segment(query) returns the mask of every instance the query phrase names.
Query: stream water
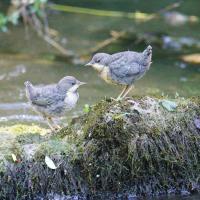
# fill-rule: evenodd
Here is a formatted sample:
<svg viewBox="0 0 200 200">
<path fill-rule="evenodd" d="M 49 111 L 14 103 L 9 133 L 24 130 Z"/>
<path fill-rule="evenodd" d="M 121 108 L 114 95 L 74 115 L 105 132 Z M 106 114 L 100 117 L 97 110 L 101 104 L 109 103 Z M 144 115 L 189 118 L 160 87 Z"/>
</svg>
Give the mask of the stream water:
<svg viewBox="0 0 200 200">
<path fill-rule="evenodd" d="M 32 123 L 46 126 L 38 115 L 31 110 L 27 103 L 24 87 L 24 81 L 28 80 L 35 84 L 47 84 L 54 83 L 66 75 L 72 75 L 76 77 L 80 80 L 89 83 L 80 88 L 80 99 L 76 108 L 67 114 L 62 120 L 66 124 L 66 120 L 81 113 L 85 104 L 92 104 L 105 97 L 116 97 L 120 92 L 121 88 L 104 83 L 91 68 L 86 67 L 82 64 L 72 64 L 65 59 L 59 59 L 58 52 L 43 41 L 30 29 L 26 32 L 23 25 L 19 25 L 15 27 L 10 26 L 7 33 L 0 32 L 0 125 L 5 125 L 19 123 Z M 146 23 L 136 23 L 132 19 L 120 18 L 111 18 L 69 13 L 61 13 L 52 11 L 49 20 L 50 26 L 60 32 L 60 40 L 65 47 L 71 50 L 78 55 L 84 54 L 101 41 L 109 37 L 110 30 L 126 30 L 135 31 L 139 33 L 150 32 L 178 37 L 189 37 L 199 41 L 200 24 L 178 27 L 170 27 L 160 19 Z M 191 53 L 198 53 L 199 49 L 191 48 L 187 48 L 180 51 L 174 50 L 165 50 L 156 45 L 153 45 L 153 63 L 149 72 L 140 80 L 135 84 L 135 88 L 130 95 L 169 95 L 171 98 L 178 94 L 183 97 L 197 96 L 200 95 L 200 65 L 187 64 L 180 60 L 180 55 Z M 91 1 L 63 1 L 59 0 L 58 3 L 66 3 L 70 5 L 112 10 L 133 11 L 139 10 L 144 12 L 151 13 L 160 9 L 173 2 L 168 0 L 158 1 L 154 0 L 147 6 L 146 0 L 128 0 L 122 1 L 118 0 L 110 1 L 103 0 Z M 118 51 L 131 50 L 143 51 L 147 44 L 138 44 L 129 39 L 122 42 L 117 42 L 105 50 L 111 53 Z M 199 0 L 185 1 L 179 10 L 189 15 L 196 15 L 200 17 L 200 4 Z M 195 197 L 181 197 L 163 198 L 161 199 L 176 200 L 182 199 L 193 200 L 200 199 L 200 196 Z M 1 1 L 0 8 L 4 8 L 6 1 Z"/>
</svg>

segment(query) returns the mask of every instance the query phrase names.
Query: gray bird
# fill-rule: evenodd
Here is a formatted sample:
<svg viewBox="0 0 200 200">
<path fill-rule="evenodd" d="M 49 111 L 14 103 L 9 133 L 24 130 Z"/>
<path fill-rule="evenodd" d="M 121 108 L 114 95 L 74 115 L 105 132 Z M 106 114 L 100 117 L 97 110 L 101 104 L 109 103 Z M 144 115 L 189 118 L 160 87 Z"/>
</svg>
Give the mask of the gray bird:
<svg viewBox="0 0 200 200">
<path fill-rule="evenodd" d="M 151 64 L 152 52 L 152 48 L 150 45 L 142 52 L 140 52 L 128 51 L 116 53 L 111 55 L 106 53 L 98 53 L 94 55 L 92 59 L 86 66 L 92 66 L 99 74 L 102 79 L 108 83 L 122 85 L 126 86 L 125 87 L 117 98 L 117 100 L 122 99 L 129 93 L 133 86 L 134 82 L 142 77 L 143 77 L 147 70 L 149 70 Z"/>
<path fill-rule="evenodd" d="M 43 86 L 34 86 L 28 81 L 24 82 L 26 89 L 26 95 L 30 103 L 34 109 L 34 110 L 40 114 L 46 119 L 49 126 L 52 130 L 55 130 L 61 128 L 57 125 L 56 125 L 52 119 L 54 117 L 58 117 L 63 115 L 66 111 L 70 110 L 75 107 L 77 102 L 79 98 L 79 95 L 77 90 L 79 86 L 85 84 L 84 82 L 81 82 L 75 78 L 71 76 L 67 76 L 63 78 L 56 84 L 54 84 Z"/>
</svg>

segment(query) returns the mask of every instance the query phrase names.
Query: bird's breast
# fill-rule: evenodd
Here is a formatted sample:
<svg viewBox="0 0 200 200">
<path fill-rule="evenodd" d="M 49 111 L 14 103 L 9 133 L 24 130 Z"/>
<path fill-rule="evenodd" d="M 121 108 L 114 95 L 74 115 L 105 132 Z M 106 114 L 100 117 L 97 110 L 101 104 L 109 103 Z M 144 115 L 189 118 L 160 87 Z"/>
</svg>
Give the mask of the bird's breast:
<svg viewBox="0 0 200 200">
<path fill-rule="evenodd" d="M 79 97 L 79 94 L 77 93 L 73 93 L 69 92 L 71 93 L 67 93 L 65 100 L 64 99 L 65 105 L 66 110 L 67 109 L 71 109 L 75 107 Z"/>
<path fill-rule="evenodd" d="M 102 71 L 100 73 L 100 77 L 106 82 L 112 84 L 114 83 L 112 79 L 111 79 L 109 67 L 104 67 Z"/>
</svg>

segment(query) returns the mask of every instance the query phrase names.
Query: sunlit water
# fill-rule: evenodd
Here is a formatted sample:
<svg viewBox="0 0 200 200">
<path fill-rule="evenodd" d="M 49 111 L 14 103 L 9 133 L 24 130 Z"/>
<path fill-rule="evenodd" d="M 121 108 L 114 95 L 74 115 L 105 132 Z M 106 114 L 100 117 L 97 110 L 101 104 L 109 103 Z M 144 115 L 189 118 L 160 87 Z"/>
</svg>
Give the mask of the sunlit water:
<svg viewBox="0 0 200 200">
<path fill-rule="evenodd" d="M 57 58 L 58 53 L 51 47 L 32 33 L 31 28 L 27 33 L 21 24 L 17 27 L 10 27 L 9 33 L 0 33 L 0 125 L 16 124 L 17 122 L 24 123 L 46 125 L 42 118 L 33 112 L 28 104 L 25 96 L 24 81 L 29 80 L 34 84 L 46 84 L 55 83 L 64 76 L 71 75 L 82 81 L 89 83 L 81 87 L 79 91 L 80 95 L 80 99 L 76 108 L 66 114 L 62 120 L 63 123 L 67 123 L 71 117 L 79 115 L 82 111 L 85 104 L 91 105 L 105 97 L 116 97 L 120 92 L 121 88 L 116 86 L 108 85 L 99 78 L 94 70 L 81 64 L 73 65 L 65 60 Z M 199 36 L 200 26 L 175 28 L 171 28 L 161 21 L 159 22 L 151 22 L 147 24 L 138 24 L 129 19 L 97 17 L 87 15 L 69 14 L 53 12 L 50 18 L 50 25 L 60 32 L 60 39 L 65 47 L 71 50 L 78 55 L 84 54 L 99 42 L 109 37 L 110 30 L 124 30 L 151 31 L 162 32 L 176 36 L 188 36 L 193 37 L 199 40 Z M 183 52 L 166 51 L 157 46 L 153 45 L 153 63 L 147 74 L 140 80 L 136 82 L 135 89 L 129 94 L 138 96 L 151 95 L 169 95 L 171 98 L 178 94 L 184 97 L 196 96 L 200 95 L 200 66 L 183 63 L 180 59 L 181 54 L 194 52 L 187 49 Z M 99 8 L 104 8 L 116 10 L 132 11 L 138 9 L 147 12 L 152 12 L 157 10 L 168 4 L 166 0 L 161 4 L 156 1 L 147 7 L 144 0 L 139 2 L 135 0 L 131 5 L 129 1 L 116 5 L 112 5 L 106 1 L 101 1 L 100 5 L 88 3 L 88 6 Z M 111 54 L 117 51 L 132 50 L 143 51 L 146 45 L 136 45 L 133 40 L 123 42 L 123 45 L 118 42 L 105 50 Z M 186 10 L 190 6 L 189 1 L 180 9 L 188 14 L 200 15 L 196 10 L 199 5 L 197 0 L 191 11 Z M 173 197 L 167 199 L 172 200 L 186 199 L 189 200 L 198 200 L 200 197 Z M 82 6 L 81 2 L 76 4 Z M 74 2 L 68 1 L 72 4 Z"/>
</svg>

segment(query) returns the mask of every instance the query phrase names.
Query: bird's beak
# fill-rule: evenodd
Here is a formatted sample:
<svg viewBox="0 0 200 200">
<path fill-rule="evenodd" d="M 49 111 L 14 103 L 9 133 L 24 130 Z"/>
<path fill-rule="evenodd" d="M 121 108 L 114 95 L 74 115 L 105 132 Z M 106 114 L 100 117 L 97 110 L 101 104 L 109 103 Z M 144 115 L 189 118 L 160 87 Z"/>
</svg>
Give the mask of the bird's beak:
<svg viewBox="0 0 200 200">
<path fill-rule="evenodd" d="M 89 62 L 90 63 L 88 63 L 84 66 L 91 66 L 93 64 Z"/>
<path fill-rule="evenodd" d="M 79 85 L 83 85 L 88 83 L 83 82 L 79 82 Z"/>
</svg>

